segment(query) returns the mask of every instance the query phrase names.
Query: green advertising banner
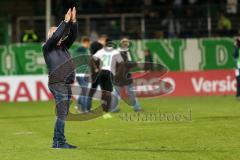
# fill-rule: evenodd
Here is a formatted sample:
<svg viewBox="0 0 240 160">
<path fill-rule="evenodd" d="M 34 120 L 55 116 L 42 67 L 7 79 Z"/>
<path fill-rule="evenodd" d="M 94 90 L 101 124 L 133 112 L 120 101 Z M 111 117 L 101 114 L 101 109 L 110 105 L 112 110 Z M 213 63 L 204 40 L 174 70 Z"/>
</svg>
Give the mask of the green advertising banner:
<svg viewBox="0 0 240 160">
<path fill-rule="evenodd" d="M 133 41 L 133 44 L 131 50 L 133 54 L 133 59 L 137 61 L 143 61 L 144 57 L 144 49 L 150 49 L 154 60 L 154 62 L 163 64 L 167 67 L 172 71 L 195 71 L 202 70 L 225 69 L 231 69 L 235 67 L 232 55 L 233 53 L 234 45 L 233 47 L 234 40 L 229 38 L 216 38 L 212 39 L 183 39 L 161 40 L 139 40 Z M 27 75 L 46 74 L 47 71 L 42 52 L 41 47 L 42 44 L 12 44 L 8 46 L 0 46 L 0 75 Z M 69 52 L 73 52 L 80 45 L 75 43 Z"/>
</svg>

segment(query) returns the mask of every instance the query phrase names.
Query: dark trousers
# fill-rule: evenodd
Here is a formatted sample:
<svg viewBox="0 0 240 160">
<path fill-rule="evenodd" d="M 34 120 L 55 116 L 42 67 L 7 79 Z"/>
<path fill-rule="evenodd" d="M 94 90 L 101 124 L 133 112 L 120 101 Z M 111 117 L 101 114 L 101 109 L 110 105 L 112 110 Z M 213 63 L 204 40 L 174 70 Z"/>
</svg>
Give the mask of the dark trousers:
<svg viewBox="0 0 240 160">
<path fill-rule="evenodd" d="M 103 111 L 108 112 L 109 112 L 109 111 L 111 107 L 111 92 L 113 91 L 112 78 L 113 76 L 111 72 L 107 70 L 101 70 L 100 73 L 99 77 L 100 85 L 102 92 L 102 98 L 103 102 L 102 105 Z"/>
<path fill-rule="evenodd" d="M 69 111 L 70 105 L 70 101 L 72 93 L 70 85 L 68 85 L 61 83 L 58 83 L 54 84 L 49 84 L 49 88 L 53 95 L 55 100 L 56 106 L 56 121 L 55 123 L 53 141 L 54 145 L 61 145 L 65 143 L 66 141 L 64 133 L 65 123 L 66 118 Z"/>
<path fill-rule="evenodd" d="M 111 78 L 112 80 L 112 73 L 110 71 L 106 70 L 101 70 L 91 88 L 89 92 L 89 98 L 92 99 L 92 98 L 95 93 L 98 86 L 99 84 L 102 91 L 102 96 L 101 98 L 103 101 L 102 105 L 103 111 L 108 112 L 110 110 L 111 104 L 111 93 L 113 89 L 112 83 Z"/>
<path fill-rule="evenodd" d="M 89 102 L 87 106 L 87 110 L 90 111 L 91 111 L 92 103 L 92 99 L 94 95 L 96 92 L 97 88 L 99 84 L 99 77 L 93 77 L 91 78 L 95 81 L 92 82 L 90 90 L 89 89 L 88 100 L 87 101 Z"/>
</svg>

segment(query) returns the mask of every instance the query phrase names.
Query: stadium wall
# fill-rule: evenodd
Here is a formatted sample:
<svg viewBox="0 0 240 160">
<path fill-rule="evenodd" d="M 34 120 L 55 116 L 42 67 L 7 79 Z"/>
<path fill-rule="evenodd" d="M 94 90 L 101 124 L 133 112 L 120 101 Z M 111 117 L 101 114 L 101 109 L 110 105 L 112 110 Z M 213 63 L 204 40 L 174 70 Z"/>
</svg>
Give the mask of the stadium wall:
<svg viewBox="0 0 240 160">
<path fill-rule="evenodd" d="M 231 69 L 235 67 L 234 62 L 232 56 L 234 39 L 228 38 L 213 38 L 211 39 L 207 38 L 205 39 L 183 39 L 161 40 L 138 40 L 134 41 L 131 49 L 134 54 L 133 59 L 138 60 L 143 60 L 144 49 L 148 48 L 151 50 L 155 63 L 159 63 L 163 64 L 168 67 L 170 71 L 195 71 L 204 70 L 227 69 Z M 0 60 L 1 64 L 0 71 L 0 75 L 39 75 L 46 74 L 47 72 L 41 49 L 41 44 L 12 44 L 7 46 L 0 46 Z M 79 46 L 76 44 L 71 48 L 71 53 Z"/>
<path fill-rule="evenodd" d="M 148 98 L 155 98 L 161 96 L 209 96 L 216 95 L 214 96 L 225 95 L 233 95 L 236 91 L 236 82 L 234 72 L 234 70 L 210 70 L 208 71 L 202 71 L 180 72 L 170 72 L 162 76 L 158 72 L 148 73 L 143 76 L 135 75 L 139 73 L 137 73 L 133 76 L 139 77 L 134 79 L 134 84 L 136 91 L 137 97 Z M 38 75 L 34 76 L 27 75 L 23 76 L 5 76 L 1 77 L 0 82 L 0 101 L 8 102 L 31 101 L 47 101 L 53 98 L 47 87 L 48 77 L 47 75 Z M 166 86 L 166 83 L 162 83 L 163 81 L 169 83 L 173 87 Z M 77 83 L 74 84 L 77 85 Z"/>
<path fill-rule="evenodd" d="M 142 91 L 138 92 L 138 97 L 171 96 L 198 96 L 221 95 L 231 95 L 235 93 L 236 89 L 236 85 L 235 76 L 233 68 L 235 67 L 232 56 L 234 39 L 228 38 L 214 38 L 210 39 L 183 39 L 161 40 L 143 40 L 134 41 L 131 49 L 134 56 L 132 58 L 136 60 L 142 60 L 144 53 L 144 49 L 149 48 L 152 52 L 154 58 L 154 62 L 164 64 L 171 71 L 162 77 L 155 76 L 159 73 L 152 73 L 148 76 L 135 79 L 135 86 L 139 86 Z M 48 79 L 46 67 L 41 50 L 41 44 L 12 44 L 7 46 L 0 46 L 0 60 L 1 64 L 0 71 L 0 101 L 10 102 L 15 101 L 44 101 L 52 99 L 52 95 L 48 92 L 47 83 Z M 162 95 L 164 86 L 160 83 L 163 80 L 172 84 L 173 88 L 170 93 Z M 79 45 L 75 43 L 71 50 L 72 53 Z M 161 86 L 159 91 L 154 88 L 154 86 Z"/>
</svg>

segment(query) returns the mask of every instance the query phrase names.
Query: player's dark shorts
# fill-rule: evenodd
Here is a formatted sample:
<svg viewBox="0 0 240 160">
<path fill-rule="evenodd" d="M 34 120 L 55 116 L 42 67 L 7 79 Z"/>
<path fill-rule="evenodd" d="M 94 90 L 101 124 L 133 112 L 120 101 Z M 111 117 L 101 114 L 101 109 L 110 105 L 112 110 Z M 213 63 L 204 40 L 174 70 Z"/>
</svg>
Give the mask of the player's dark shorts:
<svg viewBox="0 0 240 160">
<path fill-rule="evenodd" d="M 100 77 L 98 77 L 101 89 L 107 91 L 112 92 L 113 90 L 112 80 L 113 76 L 112 72 L 111 72 L 107 70 L 101 70 L 98 76 Z"/>
</svg>

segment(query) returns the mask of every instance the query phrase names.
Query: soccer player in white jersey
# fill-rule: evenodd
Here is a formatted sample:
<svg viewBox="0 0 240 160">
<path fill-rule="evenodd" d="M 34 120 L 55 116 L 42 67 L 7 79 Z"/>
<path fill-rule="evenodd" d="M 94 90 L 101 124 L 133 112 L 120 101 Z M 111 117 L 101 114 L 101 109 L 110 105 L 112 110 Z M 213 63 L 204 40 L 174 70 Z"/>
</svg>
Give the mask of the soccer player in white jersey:
<svg viewBox="0 0 240 160">
<path fill-rule="evenodd" d="M 99 68 L 95 68 L 95 70 L 99 70 L 98 78 L 99 78 L 100 85 L 102 92 L 102 100 L 104 101 L 102 105 L 103 111 L 105 112 L 109 112 L 111 105 L 111 93 L 113 90 L 113 86 L 112 82 L 113 76 L 117 75 L 116 74 L 116 71 L 117 65 L 123 63 L 124 62 L 121 56 L 119 51 L 113 47 L 112 43 L 109 39 L 106 46 L 94 54 L 93 57 L 94 60 L 100 60 L 100 64 Z M 104 114 L 103 118 L 111 118 L 111 115 L 109 114 Z"/>
</svg>

